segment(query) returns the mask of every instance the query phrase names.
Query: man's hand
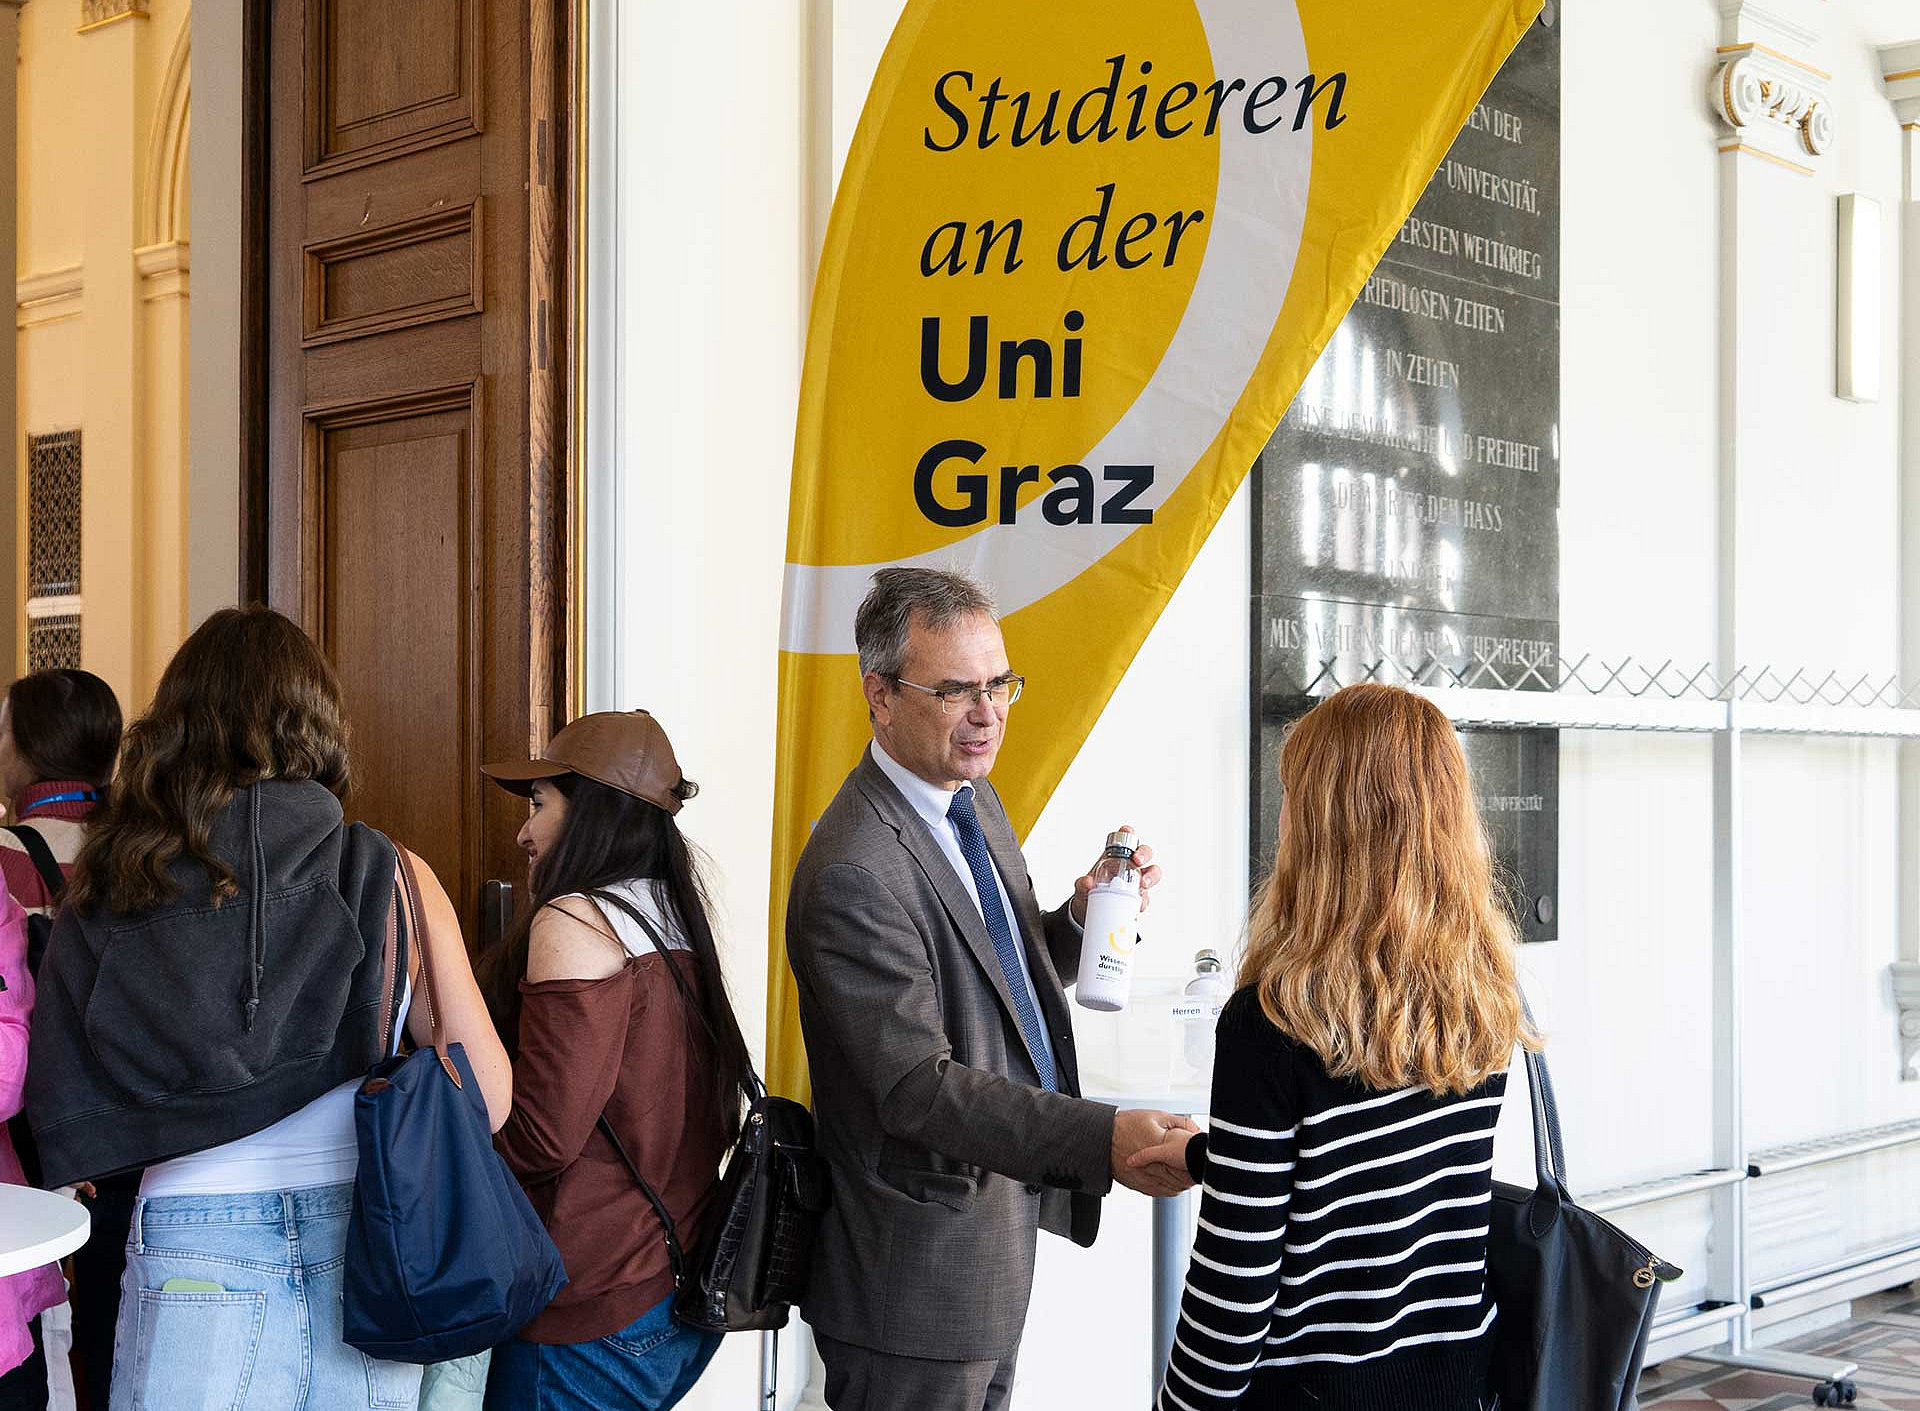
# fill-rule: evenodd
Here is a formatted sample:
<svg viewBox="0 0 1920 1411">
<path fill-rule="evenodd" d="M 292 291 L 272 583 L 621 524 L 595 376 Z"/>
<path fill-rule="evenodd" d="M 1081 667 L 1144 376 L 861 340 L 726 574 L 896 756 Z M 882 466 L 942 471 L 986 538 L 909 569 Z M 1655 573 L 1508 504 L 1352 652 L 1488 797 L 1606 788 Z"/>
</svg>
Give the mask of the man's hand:
<svg viewBox="0 0 1920 1411">
<path fill-rule="evenodd" d="M 1111 1153 L 1111 1170 L 1115 1180 L 1139 1192 L 1156 1197 L 1176 1196 L 1193 1185 L 1180 1157 L 1171 1164 L 1161 1161 L 1142 1165 L 1134 1161 L 1135 1154 L 1165 1148 L 1174 1133 L 1189 1135 L 1199 1130 L 1190 1118 L 1147 1109 L 1122 1109 L 1115 1114 Z M 1184 1139 L 1178 1148 L 1184 1153 Z"/>
<path fill-rule="evenodd" d="M 1140 871 L 1140 909 L 1143 914 L 1149 906 L 1151 889 L 1159 883 L 1162 877 L 1162 868 L 1151 864 L 1154 854 L 1152 848 L 1143 844 L 1135 849 L 1132 855 L 1132 865 Z M 1086 873 L 1076 881 L 1070 905 L 1071 914 L 1076 924 L 1084 925 L 1088 895 L 1096 883 L 1096 874 L 1101 862 L 1105 860 L 1103 854 Z M 1132 831 L 1131 825 L 1122 825 L 1127 831 Z"/>
<path fill-rule="evenodd" d="M 1128 1160 L 1128 1166 L 1138 1172 L 1145 1172 L 1152 1179 L 1163 1181 L 1184 1179 L 1188 1185 L 1192 1184 L 1186 1159 L 1187 1144 L 1197 1132 L 1188 1128 L 1169 1131 L 1159 1144 L 1136 1151 Z"/>
</svg>

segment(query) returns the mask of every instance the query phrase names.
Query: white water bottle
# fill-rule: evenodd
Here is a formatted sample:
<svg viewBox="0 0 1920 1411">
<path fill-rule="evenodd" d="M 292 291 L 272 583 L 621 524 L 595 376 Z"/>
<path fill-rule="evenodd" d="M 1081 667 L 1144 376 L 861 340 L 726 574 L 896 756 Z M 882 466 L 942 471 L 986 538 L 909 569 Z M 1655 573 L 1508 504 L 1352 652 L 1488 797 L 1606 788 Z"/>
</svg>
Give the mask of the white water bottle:
<svg viewBox="0 0 1920 1411">
<path fill-rule="evenodd" d="M 1213 1069 L 1216 1027 L 1219 1016 L 1231 992 L 1231 983 L 1223 971 L 1218 953 L 1211 949 L 1203 949 L 1195 955 L 1195 976 L 1185 987 L 1186 1002 L 1182 1009 L 1185 1055 L 1189 1067 L 1200 1075 L 1210 1075 Z"/>
<path fill-rule="evenodd" d="M 1139 840 L 1133 832 L 1125 829 L 1109 834 L 1103 856 L 1095 870 L 1096 883 L 1088 897 L 1075 997 L 1081 1007 L 1111 1013 L 1125 1008 L 1128 1001 L 1140 903 L 1140 875 L 1131 858 Z"/>
</svg>

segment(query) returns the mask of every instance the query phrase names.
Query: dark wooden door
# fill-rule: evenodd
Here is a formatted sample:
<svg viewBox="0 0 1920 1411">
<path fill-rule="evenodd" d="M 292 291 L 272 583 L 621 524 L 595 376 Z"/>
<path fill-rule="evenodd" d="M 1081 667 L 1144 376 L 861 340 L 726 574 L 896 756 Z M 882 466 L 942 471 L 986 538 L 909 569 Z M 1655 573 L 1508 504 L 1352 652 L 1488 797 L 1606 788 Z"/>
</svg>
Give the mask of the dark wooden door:
<svg viewBox="0 0 1920 1411">
<path fill-rule="evenodd" d="M 564 496 L 560 364 L 567 339 L 559 218 L 565 95 L 555 0 L 256 0 L 256 54 L 268 82 L 256 85 L 258 278 L 263 375 L 255 378 L 265 471 L 252 484 L 253 592 L 302 621 L 338 667 L 354 737 L 352 814 L 389 832 L 428 859 L 471 924 L 485 879 L 519 880 L 525 864 L 513 842 L 525 805 L 481 781 L 483 760 L 522 757 L 549 735 L 565 672 Z"/>
</svg>

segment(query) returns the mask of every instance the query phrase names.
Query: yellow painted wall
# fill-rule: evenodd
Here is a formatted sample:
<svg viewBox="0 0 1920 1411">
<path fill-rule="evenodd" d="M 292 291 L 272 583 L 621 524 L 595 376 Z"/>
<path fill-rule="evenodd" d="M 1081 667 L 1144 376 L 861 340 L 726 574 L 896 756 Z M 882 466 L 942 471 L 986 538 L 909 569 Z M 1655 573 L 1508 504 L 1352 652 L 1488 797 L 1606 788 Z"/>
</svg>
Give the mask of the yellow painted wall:
<svg viewBox="0 0 1920 1411">
<path fill-rule="evenodd" d="M 15 602 L 20 645 L 16 671 L 26 667 L 26 436 L 75 427 L 82 433 L 82 662 L 113 685 L 129 715 L 143 708 L 164 665 L 186 632 L 187 311 L 189 263 L 187 180 L 189 0 L 145 0 L 143 12 L 81 33 L 77 4 L 30 4 L 20 11 L 18 126 L 18 444 L 15 449 L 20 535 Z"/>
</svg>

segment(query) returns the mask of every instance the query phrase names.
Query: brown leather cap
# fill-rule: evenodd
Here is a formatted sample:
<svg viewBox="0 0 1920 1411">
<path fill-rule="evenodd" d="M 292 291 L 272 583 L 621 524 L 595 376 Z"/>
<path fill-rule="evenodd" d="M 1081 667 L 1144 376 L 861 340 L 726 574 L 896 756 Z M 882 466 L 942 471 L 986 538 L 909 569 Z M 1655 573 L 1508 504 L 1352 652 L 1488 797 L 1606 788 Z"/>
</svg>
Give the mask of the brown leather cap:
<svg viewBox="0 0 1920 1411">
<path fill-rule="evenodd" d="M 628 712 L 599 712 L 580 717 L 555 734 L 540 758 L 530 761 L 484 765 L 481 771 L 505 788 L 523 796 L 530 795 L 533 782 L 573 773 L 656 805 L 671 814 L 677 814 L 684 800 L 697 794 L 699 786 L 684 778 L 664 729 L 649 712 L 639 710 Z"/>
</svg>

